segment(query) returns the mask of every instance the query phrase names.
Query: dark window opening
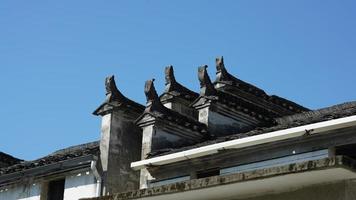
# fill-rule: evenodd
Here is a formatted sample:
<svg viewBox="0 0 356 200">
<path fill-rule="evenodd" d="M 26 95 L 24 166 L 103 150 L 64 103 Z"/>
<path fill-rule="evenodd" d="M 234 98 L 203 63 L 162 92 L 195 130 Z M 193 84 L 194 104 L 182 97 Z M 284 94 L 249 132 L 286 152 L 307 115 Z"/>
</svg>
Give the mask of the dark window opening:
<svg viewBox="0 0 356 200">
<path fill-rule="evenodd" d="M 202 171 L 198 171 L 196 175 L 197 177 L 197 179 L 202 178 L 214 176 L 220 175 L 220 170 L 217 168 L 213 168 L 215 169 L 210 169 Z"/>
<path fill-rule="evenodd" d="M 63 179 L 59 179 L 61 180 L 56 180 L 49 182 L 48 187 L 47 200 L 63 200 L 64 196 L 64 192 L 65 180 Z"/>
<path fill-rule="evenodd" d="M 349 157 L 352 158 L 356 159 L 356 144 L 351 144 L 347 145 L 339 146 L 335 147 L 335 154 L 338 155 L 344 155 Z"/>
</svg>

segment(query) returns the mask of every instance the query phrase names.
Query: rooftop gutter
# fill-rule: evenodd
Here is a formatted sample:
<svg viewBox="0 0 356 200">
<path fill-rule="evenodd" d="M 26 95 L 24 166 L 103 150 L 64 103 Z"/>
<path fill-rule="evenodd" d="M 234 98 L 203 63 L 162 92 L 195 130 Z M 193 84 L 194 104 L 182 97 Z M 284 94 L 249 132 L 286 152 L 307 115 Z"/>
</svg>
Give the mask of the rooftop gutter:
<svg viewBox="0 0 356 200">
<path fill-rule="evenodd" d="M 131 169 L 138 170 L 146 168 L 148 166 L 156 166 L 169 164 L 181 161 L 205 156 L 215 154 L 222 150 L 233 149 L 238 149 L 252 146 L 262 144 L 284 140 L 299 137 L 305 135 L 310 135 L 319 134 L 327 131 L 354 126 L 356 125 L 356 115 L 312 124 L 311 124 L 267 133 L 262 134 L 248 137 L 219 143 L 205 146 L 193 149 L 161 156 L 143 160 L 131 163 Z"/>
</svg>

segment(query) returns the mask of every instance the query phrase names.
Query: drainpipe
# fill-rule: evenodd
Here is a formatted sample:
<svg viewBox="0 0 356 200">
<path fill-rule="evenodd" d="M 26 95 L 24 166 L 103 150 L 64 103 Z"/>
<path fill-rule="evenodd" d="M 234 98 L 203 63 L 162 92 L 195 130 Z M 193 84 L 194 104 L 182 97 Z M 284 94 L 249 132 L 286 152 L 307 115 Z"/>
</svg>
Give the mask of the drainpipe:
<svg viewBox="0 0 356 200">
<path fill-rule="evenodd" d="M 100 197 L 101 195 L 101 191 L 102 179 L 96 167 L 97 163 L 97 161 L 91 161 L 91 169 L 97 181 L 96 188 L 96 197 Z"/>
</svg>

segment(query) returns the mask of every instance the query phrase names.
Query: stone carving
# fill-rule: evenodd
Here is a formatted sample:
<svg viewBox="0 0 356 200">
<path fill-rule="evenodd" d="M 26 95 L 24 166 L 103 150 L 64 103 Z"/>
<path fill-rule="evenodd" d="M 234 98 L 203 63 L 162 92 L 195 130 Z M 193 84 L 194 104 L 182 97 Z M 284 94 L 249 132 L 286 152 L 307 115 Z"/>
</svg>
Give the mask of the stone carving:
<svg viewBox="0 0 356 200">
<path fill-rule="evenodd" d="M 207 72 L 207 65 L 203 65 L 205 66 L 200 66 L 198 69 L 198 76 L 200 83 L 200 95 L 203 96 L 212 96 L 216 95 L 217 92 Z"/>
</svg>

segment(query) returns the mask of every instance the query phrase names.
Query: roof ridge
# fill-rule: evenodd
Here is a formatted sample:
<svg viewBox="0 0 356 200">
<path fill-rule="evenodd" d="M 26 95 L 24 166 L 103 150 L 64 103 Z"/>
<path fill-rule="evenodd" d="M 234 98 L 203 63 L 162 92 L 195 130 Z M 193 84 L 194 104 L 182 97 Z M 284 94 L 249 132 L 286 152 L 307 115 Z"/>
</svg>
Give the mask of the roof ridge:
<svg viewBox="0 0 356 200">
<path fill-rule="evenodd" d="M 160 100 L 154 85 L 154 79 L 150 80 L 147 80 L 145 84 L 145 90 L 144 90 L 146 97 L 147 100 L 147 104 L 145 109 L 143 113 L 137 118 L 135 123 L 138 124 L 143 117 L 147 114 L 149 114 L 155 117 L 159 118 L 163 118 L 178 125 L 186 127 L 201 132 L 206 132 L 207 130 L 206 125 L 192 118 L 186 116 L 164 106 Z"/>
<path fill-rule="evenodd" d="M 66 154 L 64 153 L 72 152 L 80 150 L 84 148 L 94 148 L 98 146 L 99 146 L 99 140 L 95 141 L 90 142 L 77 145 L 73 145 L 66 148 L 60 149 L 53 152 L 46 156 L 44 157 L 51 156 L 61 154 Z"/>
<path fill-rule="evenodd" d="M 165 94 L 169 94 L 177 96 L 181 96 L 186 99 L 189 100 L 193 100 L 199 96 L 199 94 L 189 89 L 178 82 L 177 82 L 175 78 L 173 66 L 171 65 L 165 67 L 165 79 L 166 80 L 165 85 L 166 86 L 165 89 L 164 93 L 160 96 L 160 98 L 164 96 Z"/>
</svg>

